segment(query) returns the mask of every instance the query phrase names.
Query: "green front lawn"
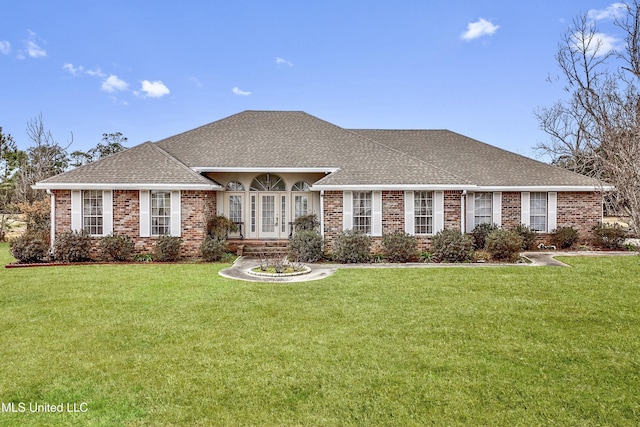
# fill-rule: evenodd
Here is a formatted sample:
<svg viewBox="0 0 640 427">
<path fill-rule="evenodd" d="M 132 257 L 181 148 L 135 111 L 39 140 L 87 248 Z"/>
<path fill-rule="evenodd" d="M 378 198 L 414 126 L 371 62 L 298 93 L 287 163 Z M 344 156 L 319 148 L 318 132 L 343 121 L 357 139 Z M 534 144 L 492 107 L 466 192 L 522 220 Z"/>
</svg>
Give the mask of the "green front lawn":
<svg viewBox="0 0 640 427">
<path fill-rule="evenodd" d="M 216 274 L 224 265 L 212 264 L 50 267 L 0 270 L 0 404 L 0 425 L 176 425 L 626 425 L 640 422 L 640 261 L 639 257 L 564 258 L 573 268 L 512 267 L 415 269 L 345 269 L 322 281 L 286 284 L 247 283 L 225 279 Z M 87 412 L 31 413 L 29 405 L 58 405 Z M 0 263 L 10 262 L 7 245 L 0 245 Z M 11 402 L 16 411 L 24 404 L 25 412 L 10 413 Z"/>
</svg>

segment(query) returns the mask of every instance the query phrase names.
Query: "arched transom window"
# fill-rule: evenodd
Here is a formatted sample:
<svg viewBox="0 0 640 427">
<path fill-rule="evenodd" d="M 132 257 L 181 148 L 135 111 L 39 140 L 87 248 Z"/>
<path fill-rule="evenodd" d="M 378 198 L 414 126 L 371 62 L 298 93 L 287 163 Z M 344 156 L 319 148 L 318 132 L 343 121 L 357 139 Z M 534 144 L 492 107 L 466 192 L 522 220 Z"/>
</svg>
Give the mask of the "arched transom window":
<svg viewBox="0 0 640 427">
<path fill-rule="evenodd" d="M 286 191 L 285 183 L 279 176 L 272 174 L 267 173 L 262 175 L 257 176 L 252 182 L 250 188 L 251 191 Z"/>
<path fill-rule="evenodd" d="M 303 181 L 299 181 L 295 183 L 292 188 L 292 191 L 303 191 L 305 192 L 310 191 L 309 188 L 310 187 L 308 183 Z"/>
<path fill-rule="evenodd" d="M 235 181 L 229 181 L 231 182 L 227 183 L 226 188 L 228 191 L 244 191 L 244 187 L 241 182 Z"/>
</svg>

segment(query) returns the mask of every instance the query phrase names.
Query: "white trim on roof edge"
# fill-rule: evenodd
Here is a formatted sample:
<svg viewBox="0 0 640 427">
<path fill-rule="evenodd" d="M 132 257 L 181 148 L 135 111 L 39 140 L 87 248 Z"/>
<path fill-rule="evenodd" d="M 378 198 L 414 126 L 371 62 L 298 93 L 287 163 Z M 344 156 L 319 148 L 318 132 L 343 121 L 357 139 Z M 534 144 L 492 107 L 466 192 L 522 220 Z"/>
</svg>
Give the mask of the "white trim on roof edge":
<svg viewBox="0 0 640 427">
<path fill-rule="evenodd" d="M 32 184 L 32 188 L 36 190 L 40 189 L 51 190 L 219 190 L 224 188 L 219 185 L 215 184 L 141 184 L 94 183 L 52 183 L 48 184 L 44 183 Z"/>
<path fill-rule="evenodd" d="M 338 171 L 340 168 L 332 167 L 193 167 L 191 169 L 198 173 L 215 172 L 246 172 L 279 173 L 332 173 Z"/>
<path fill-rule="evenodd" d="M 320 185 L 313 185 L 309 188 L 313 191 L 362 191 L 385 190 L 403 190 L 408 191 L 425 190 L 429 191 L 444 190 L 459 190 L 491 192 L 589 192 L 611 191 L 614 187 L 610 186 L 561 186 L 557 185 L 549 186 L 489 186 L 455 185 L 411 184 L 407 185 L 393 184 L 367 185 L 334 185 L 322 184 Z"/>
</svg>

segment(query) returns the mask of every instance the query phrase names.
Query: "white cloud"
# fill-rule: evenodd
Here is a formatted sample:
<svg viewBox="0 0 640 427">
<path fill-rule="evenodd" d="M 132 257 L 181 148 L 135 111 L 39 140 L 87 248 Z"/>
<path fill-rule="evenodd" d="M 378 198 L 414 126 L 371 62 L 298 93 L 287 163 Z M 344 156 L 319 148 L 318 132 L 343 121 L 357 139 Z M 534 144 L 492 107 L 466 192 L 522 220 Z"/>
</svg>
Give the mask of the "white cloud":
<svg viewBox="0 0 640 427">
<path fill-rule="evenodd" d="M 24 41 L 25 46 L 27 55 L 32 58 L 38 58 L 47 56 L 46 51 L 37 44 L 38 38 L 36 33 L 28 29 L 29 34 L 29 38 Z M 22 51 L 19 55 L 19 58 L 24 59 L 24 54 Z"/>
<path fill-rule="evenodd" d="M 128 84 L 124 81 L 120 79 L 115 75 L 109 75 L 103 82 L 101 88 L 103 91 L 111 93 L 118 91 L 122 91 L 127 90 Z"/>
<path fill-rule="evenodd" d="M 84 70 L 83 66 L 81 66 L 75 67 L 73 64 L 69 63 L 65 63 L 62 68 L 66 71 L 75 76 L 81 75 L 82 74 Z"/>
<path fill-rule="evenodd" d="M 141 89 L 144 94 L 143 96 L 148 97 L 155 98 L 159 98 L 166 95 L 170 93 L 169 87 L 165 86 L 162 81 L 155 81 L 151 82 L 147 80 L 142 81 L 142 85 Z"/>
<path fill-rule="evenodd" d="M 621 40 L 604 33 L 595 33 L 592 38 L 584 40 L 582 39 L 580 34 L 574 34 L 573 38 L 574 40 L 574 48 L 579 51 L 585 50 L 588 53 L 596 57 L 602 56 L 619 47 L 621 43 Z"/>
<path fill-rule="evenodd" d="M 593 20 L 614 19 L 622 17 L 626 13 L 628 9 L 627 5 L 623 3 L 618 2 L 612 4 L 606 8 L 600 10 L 596 9 L 592 9 L 587 12 L 587 17 Z"/>
<path fill-rule="evenodd" d="M 252 94 L 252 92 L 240 90 L 238 87 L 234 87 L 233 89 L 232 87 L 232 92 L 237 95 L 242 96 L 248 96 Z"/>
<path fill-rule="evenodd" d="M 106 77 L 106 74 L 103 73 L 100 68 L 96 68 L 95 70 L 86 70 L 86 74 L 93 77 Z"/>
<path fill-rule="evenodd" d="M 489 35 L 493 35 L 500 27 L 480 17 L 479 20 L 475 22 L 472 22 L 467 25 L 467 31 L 461 35 L 461 39 L 466 41 L 470 41 L 481 37 Z"/>
<path fill-rule="evenodd" d="M 289 67 L 293 67 L 293 65 L 290 61 L 280 57 L 277 57 L 275 61 L 278 66 L 282 66 L 285 65 Z"/>
<path fill-rule="evenodd" d="M 6 55 L 10 53 L 11 49 L 11 45 L 9 41 L 6 41 L 0 40 L 0 53 L 4 54 Z"/>
</svg>

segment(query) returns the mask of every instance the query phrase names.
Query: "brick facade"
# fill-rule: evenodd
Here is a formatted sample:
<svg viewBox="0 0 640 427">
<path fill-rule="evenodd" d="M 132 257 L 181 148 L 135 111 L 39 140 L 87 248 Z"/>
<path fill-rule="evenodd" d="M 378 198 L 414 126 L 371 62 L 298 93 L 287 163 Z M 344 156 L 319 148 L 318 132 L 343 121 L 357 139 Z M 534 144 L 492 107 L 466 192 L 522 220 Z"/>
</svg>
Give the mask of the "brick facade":
<svg viewBox="0 0 640 427">
<path fill-rule="evenodd" d="M 212 191 L 181 191 L 181 238 L 183 242 L 181 255 L 193 259 L 200 256 L 200 246 L 206 234 L 206 222 L 216 211 L 216 193 Z M 152 251 L 157 237 L 140 237 L 139 210 L 139 190 L 113 190 L 113 226 L 114 234 L 127 235 L 134 241 L 136 253 L 148 253 Z M 54 190 L 55 200 L 56 235 L 66 232 L 71 231 L 71 190 Z M 97 246 L 100 238 L 96 236 L 93 240 L 93 247 L 92 254 L 97 256 Z"/>
<path fill-rule="evenodd" d="M 557 199 L 557 227 L 572 227 L 578 230 L 583 241 L 589 240 L 592 227 L 602 221 L 603 213 L 603 205 L 601 193 L 593 192 L 559 192 Z"/>
<path fill-rule="evenodd" d="M 200 245 L 205 236 L 207 219 L 216 213 L 216 193 L 212 191 L 181 191 L 181 236 L 183 243 L 182 255 L 186 257 L 198 257 Z M 592 227 L 602 220 L 602 205 L 600 192 L 558 192 L 557 201 L 557 227 L 572 226 L 578 230 L 583 240 L 588 238 Z M 139 190 L 113 190 L 113 228 L 115 233 L 129 236 L 134 240 L 137 253 L 152 252 L 156 237 L 140 237 L 139 210 Z M 325 248 L 330 253 L 333 240 L 343 229 L 343 193 L 339 191 L 325 191 L 323 199 Z M 404 191 L 382 191 L 382 230 L 384 234 L 405 230 L 405 217 Z M 55 235 L 71 230 L 71 190 L 55 190 Z M 461 229 L 462 191 L 444 191 L 444 229 Z M 513 228 L 521 223 L 521 196 L 519 192 L 502 192 L 502 227 Z M 431 236 L 417 236 L 419 251 L 429 250 L 431 243 Z M 373 251 L 378 253 L 381 249 L 382 237 L 376 236 L 373 240 Z M 97 245 L 99 238 L 94 238 L 94 253 L 97 253 Z"/>
</svg>

